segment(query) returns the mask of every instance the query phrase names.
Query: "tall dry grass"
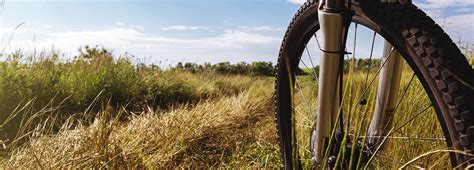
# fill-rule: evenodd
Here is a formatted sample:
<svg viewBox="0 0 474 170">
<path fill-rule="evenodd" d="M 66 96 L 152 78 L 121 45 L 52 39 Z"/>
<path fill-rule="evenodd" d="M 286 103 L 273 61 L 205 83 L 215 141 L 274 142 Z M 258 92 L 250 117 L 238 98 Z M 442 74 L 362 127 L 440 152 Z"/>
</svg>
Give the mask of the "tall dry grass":
<svg viewBox="0 0 474 170">
<path fill-rule="evenodd" d="M 123 110 L 117 112 L 109 108 L 104 108 L 90 123 L 81 116 L 70 117 L 57 133 L 50 130 L 51 118 L 39 125 L 24 137 L 24 142 L 11 150 L 1 163 L 7 168 L 30 168 L 34 167 L 53 168 L 80 167 L 110 168 L 123 167 L 206 167 L 280 167 L 279 154 L 273 118 L 274 111 L 272 94 L 273 90 L 272 79 L 237 76 L 217 76 L 211 81 L 206 80 L 206 75 L 179 73 L 173 78 L 191 83 L 200 82 L 202 89 L 215 89 L 217 93 L 227 94 L 220 97 L 203 98 L 200 102 L 173 106 L 167 109 L 157 110 L 149 109 L 139 114 Z M 352 125 L 346 129 L 349 133 L 348 137 L 353 141 L 356 134 L 364 136 L 372 113 L 377 83 L 373 84 L 367 95 L 368 103 L 364 106 L 357 105 L 357 100 L 365 86 L 364 73 L 359 72 L 352 75 L 351 83 L 345 85 L 344 110 L 345 116 L 352 114 Z M 317 85 L 310 76 L 299 76 L 295 97 L 297 119 L 298 139 L 301 143 L 300 152 L 303 158 L 310 158 L 311 154 L 308 150 L 309 142 L 308 138 L 315 119 Z M 397 162 L 376 158 L 370 168 L 394 168 L 402 166 L 406 162 L 422 154 L 433 150 L 446 149 L 444 141 L 426 141 L 394 140 L 388 142 L 388 147 L 379 153 L 389 156 Z M 410 83 L 412 72 L 404 71 L 399 96 L 407 90 L 394 118 L 395 126 L 402 125 L 430 103 L 421 85 L 416 79 Z M 392 136 L 405 136 L 442 138 L 442 133 L 433 110 L 429 110 L 397 132 Z M 449 167 L 449 160 L 446 152 L 439 152 L 415 161 L 410 165 L 435 168 Z M 309 162 L 304 163 L 310 167 Z M 350 150 L 345 153 L 351 154 Z"/>
<path fill-rule="evenodd" d="M 72 116 L 76 118 L 79 112 L 83 118 L 93 119 L 104 106 L 111 107 L 109 113 L 116 113 L 122 109 L 132 112 L 138 113 L 148 109 L 155 110 L 164 110 L 184 104 L 194 105 L 202 100 L 224 97 L 237 94 L 246 89 L 257 78 L 248 76 L 225 76 L 212 72 L 202 72 L 202 74 L 194 74 L 178 69 L 163 70 L 155 65 L 133 64 L 131 56 L 113 56 L 109 50 L 98 48 L 85 48 L 79 55 L 72 59 L 64 61 L 60 53 L 56 52 L 43 52 L 36 55 L 29 55 L 28 53 L 18 52 L 8 55 L 6 61 L 0 61 L 0 122 L 6 121 L 12 113 L 17 113 L 7 124 L 3 124 L 0 134 L 3 141 L 12 141 L 20 129 L 21 120 L 25 117 L 31 117 L 31 114 L 49 109 L 54 105 L 56 112 L 62 113 L 57 115 L 57 124 L 61 124 Z M 34 122 L 38 123 L 47 119 L 50 114 L 36 117 Z"/>
<path fill-rule="evenodd" d="M 8 160 L 3 161 L 3 165 L 10 168 L 23 168 L 40 167 L 44 168 L 91 167 L 113 168 L 118 167 L 209 167 L 244 166 L 273 167 L 279 165 L 273 116 L 271 88 L 267 88 L 269 81 L 260 80 L 255 82 L 241 93 L 231 96 L 213 100 L 202 101 L 193 107 L 187 105 L 179 106 L 169 111 L 155 112 L 150 110 L 138 115 L 132 115 L 124 122 L 106 112 L 101 112 L 90 127 L 79 123 L 72 128 L 65 124 L 58 134 L 41 134 L 41 128 L 32 133 L 40 133 L 32 136 L 30 140 L 14 151 Z"/>
<path fill-rule="evenodd" d="M 68 63 L 55 62 L 54 58 L 42 60 L 30 64 L 14 60 L 0 63 L 0 75 L 5 75 L 0 80 L 0 100 L 6 100 L 10 94 L 22 94 L 24 99 L 14 100 L 18 107 L 11 109 L 19 120 L 16 125 L 20 127 L 15 136 L 8 141 L 2 140 L 7 145 L 0 163 L 7 168 L 73 168 L 162 167 L 279 167 L 280 163 L 274 121 L 273 78 L 242 76 L 225 76 L 210 72 L 203 72 L 197 74 L 176 70 L 164 71 L 157 69 L 144 67 L 136 68 L 126 60 L 114 60 L 108 53 L 99 53 L 91 56 L 104 56 L 92 59 L 88 57 Z M 370 84 L 370 88 L 365 95 L 368 100 L 367 105 L 359 106 L 357 102 L 367 84 L 365 72 L 358 70 L 345 77 L 343 113 L 345 120 L 352 120 L 351 126 L 346 128 L 348 134 L 345 138 L 355 142 L 357 136 L 364 136 L 374 108 L 377 82 Z M 297 76 L 298 83 L 295 89 L 295 106 L 300 154 L 305 159 L 304 164 L 310 167 L 309 136 L 315 120 L 317 88 L 317 82 L 309 75 Z M 377 158 L 369 168 L 395 168 L 424 153 L 435 150 L 446 149 L 446 145 L 441 141 L 388 140 L 389 146 L 379 153 L 391 157 L 396 162 Z M 395 125 L 402 125 L 430 103 L 421 85 L 416 79 L 410 83 L 413 72 L 407 69 L 403 74 L 399 95 L 399 100 L 403 96 L 394 118 Z M 432 108 L 392 135 L 396 136 L 427 137 L 439 138 L 443 137 L 437 118 Z M 411 164 L 429 168 L 440 168 L 450 166 L 446 152 L 439 152 L 416 160 Z M 76 114 L 65 114 L 64 108 L 80 108 L 78 113 L 68 109 Z M 28 83 L 19 87 L 13 86 L 20 81 Z M 16 123 L 4 113 L 9 124 Z M 350 150 L 340 152 L 353 155 Z M 55 95 L 51 95 L 53 91 L 60 91 Z M 375 76 L 373 72 L 368 77 Z M 91 69 L 96 71 L 86 72 Z"/>
<path fill-rule="evenodd" d="M 445 141 L 437 140 L 418 140 L 422 138 L 433 138 L 440 139 L 444 137 L 437 115 L 432 107 L 425 110 L 431 103 L 426 92 L 416 76 L 412 79 L 414 73 L 406 64 L 401 80 L 399 93 L 397 96 L 397 102 L 398 106 L 392 119 L 393 125 L 386 128 L 387 132 L 393 129 L 398 129 L 391 134 L 392 138 L 386 140 L 384 146 L 368 168 L 397 168 L 412 159 L 424 153 L 441 149 L 448 149 Z M 364 144 L 363 138 L 367 133 L 375 106 L 375 101 L 377 90 L 377 76 L 372 84 L 370 83 L 372 78 L 376 75 L 375 69 L 368 74 L 368 80 L 366 71 L 357 71 L 348 73 L 344 77 L 342 110 L 344 123 L 349 126 L 343 128 L 347 135 L 341 137 L 346 144 L 352 145 L 353 141 L 359 141 Z M 311 76 L 307 75 L 298 77 L 294 96 L 296 120 L 296 125 L 298 148 L 301 159 L 305 167 L 312 167 L 311 161 L 312 155 L 310 149 L 310 143 L 309 138 L 316 122 L 317 100 L 318 83 Z M 450 167 L 450 162 L 447 152 L 431 154 L 415 161 L 408 167 L 443 168 Z M 337 153 L 339 166 L 344 163 L 350 164 L 350 160 L 358 156 L 351 150 L 343 149 Z M 367 91 L 364 96 L 367 101 L 366 105 L 361 105 L 357 102 L 367 87 Z M 357 161 L 353 160 L 352 164 L 353 168 L 357 167 L 362 168 L 366 165 L 357 165 Z M 410 137 L 410 139 L 394 139 L 399 137 Z M 347 120 L 351 120 L 349 124 Z"/>
</svg>

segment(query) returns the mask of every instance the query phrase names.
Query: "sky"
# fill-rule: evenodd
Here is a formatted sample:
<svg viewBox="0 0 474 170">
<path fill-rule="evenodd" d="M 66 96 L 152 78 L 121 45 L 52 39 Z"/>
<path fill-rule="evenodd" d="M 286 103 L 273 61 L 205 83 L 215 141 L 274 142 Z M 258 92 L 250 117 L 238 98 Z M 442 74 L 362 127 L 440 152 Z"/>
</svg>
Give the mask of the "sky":
<svg viewBox="0 0 474 170">
<path fill-rule="evenodd" d="M 2 55 L 17 50 L 21 50 L 25 52 L 58 50 L 65 54 L 65 58 L 71 58 L 78 53 L 78 48 L 87 45 L 92 46 L 99 45 L 112 50 L 114 54 L 118 56 L 127 53 L 135 56 L 134 61 L 158 64 L 162 66 L 173 65 L 179 62 L 214 63 L 226 61 L 234 62 L 270 61 L 275 63 L 281 41 L 287 26 L 296 11 L 304 0 L 6 0 L 0 10 L 0 47 Z M 474 0 L 414 0 L 415 4 L 424 10 L 440 24 L 455 41 L 474 46 Z M 367 47 L 361 46 L 361 56 L 368 56 Z"/>
</svg>

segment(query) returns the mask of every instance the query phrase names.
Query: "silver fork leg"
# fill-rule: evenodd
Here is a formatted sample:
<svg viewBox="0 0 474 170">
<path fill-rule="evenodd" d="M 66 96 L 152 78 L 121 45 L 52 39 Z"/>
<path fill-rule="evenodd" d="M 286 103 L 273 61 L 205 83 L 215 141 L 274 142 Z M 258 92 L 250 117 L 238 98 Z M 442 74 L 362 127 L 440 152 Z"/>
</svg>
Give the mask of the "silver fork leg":
<svg viewBox="0 0 474 170">
<path fill-rule="evenodd" d="M 374 136 L 374 138 L 369 138 L 369 144 L 376 144 L 378 141 L 384 139 L 375 137 L 376 136 L 385 136 L 388 132 L 391 127 L 391 121 L 397 101 L 397 95 L 399 90 L 400 82 L 403 66 L 403 62 L 402 57 L 399 53 L 395 51 L 391 52 L 393 47 L 390 43 L 386 41 L 384 47 L 383 57 L 381 61 L 381 69 L 377 93 L 375 108 L 372 119 L 369 129 L 368 136 Z M 382 68 L 382 66 L 385 61 L 385 63 Z"/>
<path fill-rule="evenodd" d="M 320 29 L 322 37 L 322 43 L 321 45 L 322 51 L 320 63 L 320 71 L 318 97 L 318 107 L 316 125 L 316 129 L 312 138 L 313 160 L 317 163 L 322 163 L 326 147 L 330 141 L 331 132 L 337 120 L 336 120 L 339 110 L 339 96 L 338 92 L 339 78 L 339 66 L 342 61 L 340 52 L 344 50 L 341 42 L 344 42 L 344 32 L 343 17 L 340 13 L 328 12 L 321 9 L 325 8 L 321 4 L 319 12 L 319 22 L 321 27 Z"/>
</svg>

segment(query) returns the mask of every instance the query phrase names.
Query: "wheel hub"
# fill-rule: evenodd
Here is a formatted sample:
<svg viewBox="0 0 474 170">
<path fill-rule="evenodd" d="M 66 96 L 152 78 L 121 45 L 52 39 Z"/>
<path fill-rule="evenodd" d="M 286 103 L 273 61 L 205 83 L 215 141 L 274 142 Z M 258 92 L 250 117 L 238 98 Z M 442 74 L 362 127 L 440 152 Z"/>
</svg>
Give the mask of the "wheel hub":
<svg viewBox="0 0 474 170">
<path fill-rule="evenodd" d="M 352 155 L 353 142 L 347 138 L 345 142 L 345 149 L 346 153 L 345 153 L 340 166 L 344 168 L 349 168 L 350 161 L 352 160 L 353 163 L 357 163 L 360 159 L 361 164 L 365 164 L 372 155 L 371 147 L 362 147 L 362 141 L 357 140 L 356 143 L 354 152 Z M 344 138 L 344 134 L 338 131 L 337 131 L 334 136 L 332 140 L 330 145 L 331 147 L 329 152 L 327 156 L 326 166 L 333 169 L 336 165 L 337 160 L 339 156 L 340 150 L 342 147 Z M 317 130 L 313 130 L 311 137 L 311 144 L 310 142 L 311 151 L 313 151 L 313 155 L 315 154 L 314 146 L 315 138 Z M 322 163 L 316 161 L 316 157 L 314 155 L 311 160 L 314 165 L 322 165 Z"/>
</svg>

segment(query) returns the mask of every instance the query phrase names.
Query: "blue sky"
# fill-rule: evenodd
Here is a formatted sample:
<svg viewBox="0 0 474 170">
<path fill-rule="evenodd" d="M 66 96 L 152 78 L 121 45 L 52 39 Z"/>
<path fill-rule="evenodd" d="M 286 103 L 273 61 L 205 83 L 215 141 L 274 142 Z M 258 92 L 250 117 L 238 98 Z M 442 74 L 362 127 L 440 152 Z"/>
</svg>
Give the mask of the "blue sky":
<svg viewBox="0 0 474 170">
<path fill-rule="evenodd" d="M 0 48 L 5 53 L 18 49 L 28 52 L 35 50 L 60 50 L 66 54 L 66 58 L 77 54 L 77 48 L 86 45 L 101 45 L 113 50 L 115 55 L 119 55 L 128 52 L 137 56 L 137 60 L 150 63 L 173 64 L 180 61 L 187 62 L 214 62 L 228 61 L 232 62 L 247 61 L 276 61 L 279 45 L 288 23 L 303 0 L 5 0 L 0 16 L 0 36 L 2 40 Z M 474 0 L 418 0 L 414 2 L 425 10 L 440 23 L 444 23 L 445 28 L 455 41 L 461 40 L 466 43 L 474 43 Z M 19 23 L 24 23 L 13 33 L 14 29 Z"/>
</svg>

